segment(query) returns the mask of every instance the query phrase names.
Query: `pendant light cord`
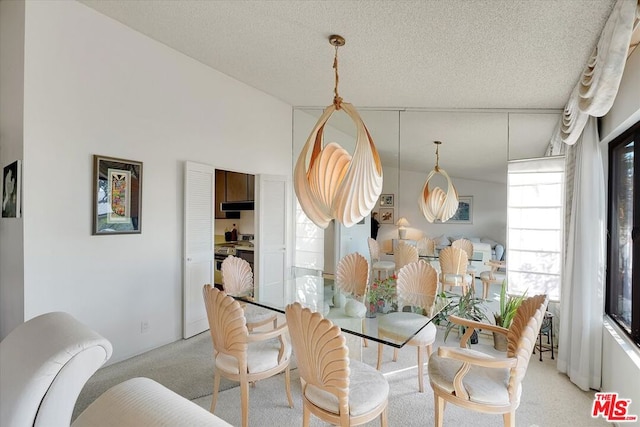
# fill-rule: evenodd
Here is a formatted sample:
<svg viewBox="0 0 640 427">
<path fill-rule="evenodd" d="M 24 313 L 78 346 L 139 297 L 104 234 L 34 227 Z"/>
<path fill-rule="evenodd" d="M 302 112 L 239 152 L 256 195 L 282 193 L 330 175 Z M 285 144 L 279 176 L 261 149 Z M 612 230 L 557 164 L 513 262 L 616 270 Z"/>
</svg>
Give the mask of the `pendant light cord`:
<svg viewBox="0 0 640 427">
<path fill-rule="evenodd" d="M 438 172 L 440 171 L 439 164 L 439 146 L 441 143 L 437 141 L 433 141 L 436 145 L 436 158 L 435 171 Z"/>
<path fill-rule="evenodd" d="M 335 49 L 335 54 L 334 58 L 333 67 L 335 71 L 335 79 L 334 94 L 334 98 L 333 103 L 337 110 L 341 109 L 342 98 L 339 96 L 338 91 L 339 76 L 338 71 L 338 47 L 336 44 Z"/>
</svg>

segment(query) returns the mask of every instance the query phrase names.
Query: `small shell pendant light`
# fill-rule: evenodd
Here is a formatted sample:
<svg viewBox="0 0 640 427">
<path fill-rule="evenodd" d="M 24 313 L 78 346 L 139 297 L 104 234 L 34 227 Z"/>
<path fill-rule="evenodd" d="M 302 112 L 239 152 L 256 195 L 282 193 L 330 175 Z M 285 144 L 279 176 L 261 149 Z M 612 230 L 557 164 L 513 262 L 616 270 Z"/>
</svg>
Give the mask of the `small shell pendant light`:
<svg viewBox="0 0 640 427">
<path fill-rule="evenodd" d="M 429 173 L 418 201 L 419 206 L 421 211 L 427 220 L 432 223 L 436 220 L 445 222 L 451 218 L 456 212 L 458 208 L 458 194 L 449 176 L 444 169 L 439 167 L 439 153 L 438 149 L 442 142 L 438 141 L 433 141 L 436 146 L 436 164 L 433 170 Z M 447 190 L 446 194 L 439 186 L 430 190 L 429 181 L 437 174 L 442 175 L 447 181 Z"/>
</svg>

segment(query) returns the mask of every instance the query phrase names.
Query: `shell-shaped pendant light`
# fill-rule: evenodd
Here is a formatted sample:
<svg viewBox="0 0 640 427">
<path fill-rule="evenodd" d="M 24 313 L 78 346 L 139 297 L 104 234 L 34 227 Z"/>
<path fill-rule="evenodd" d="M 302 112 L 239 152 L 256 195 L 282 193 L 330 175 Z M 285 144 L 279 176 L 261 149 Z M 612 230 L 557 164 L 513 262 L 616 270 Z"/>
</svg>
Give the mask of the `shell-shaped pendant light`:
<svg viewBox="0 0 640 427">
<path fill-rule="evenodd" d="M 357 223 L 370 213 L 375 206 L 382 191 L 383 175 L 381 161 L 373 140 L 360 116 L 351 104 L 343 102 L 337 94 L 337 47 L 344 44 L 343 38 L 341 44 L 333 37 L 329 39 L 336 48 L 336 58 L 333 63 L 336 70 L 336 85 L 334 103 L 326 108 L 313 129 L 304 146 L 297 161 L 294 171 L 294 187 L 299 202 L 307 217 L 319 227 L 326 228 L 333 218 L 347 227 Z M 341 109 L 353 120 L 357 132 L 355 149 L 352 156 L 335 141 L 324 146 L 324 127 L 331 116 L 337 109 Z"/>
<path fill-rule="evenodd" d="M 456 212 L 458 208 L 458 194 L 449 176 L 444 169 L 439 167 L 439 159 L 438 148 L 436 148 L 436 167 L 430 172 L 424 185 L 420 196 L 418 202 L 421 211 L 429 223 L 438 220 L 444 222 L 450 219 Z M 442 175 L 447 181 L 447 189 L 446 194 L 440 187 L 430 188 L 429 181 L 437 174 Z M 436 146 L 440 145 L 441 141 L 435 141 Z"/>
</svg>

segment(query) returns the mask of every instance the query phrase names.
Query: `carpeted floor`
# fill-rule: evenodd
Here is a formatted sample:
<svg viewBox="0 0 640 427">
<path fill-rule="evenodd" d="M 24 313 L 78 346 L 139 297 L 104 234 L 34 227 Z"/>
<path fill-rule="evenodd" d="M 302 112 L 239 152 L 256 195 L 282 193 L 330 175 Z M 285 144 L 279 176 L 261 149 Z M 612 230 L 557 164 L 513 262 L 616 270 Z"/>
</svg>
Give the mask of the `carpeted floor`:
<svg viewBox="0 0 640 427">
<path fill-rule="evenodd" d="M 74 417 L 108 388 L 129 378 L 139 376 L 150 377 L 209 410 L 211 402 L 213 365 L 211 339 L 207 332 L 187 340 L 179 341 L 125 361 L 102 368 L 90 379 L 81 394 L 74 412 Z M 521 404 L 516 413 L 516 425 L 521 426 L 560 426 L 569 425 L 592 426 L 609 425 L 603 419 L 591 419 L 590 413 L 594 392 L 583 392 L 573 385 L 566 376 L 558 373 L 549 353 L 545 353 L 543 362 L 538 361 L 538 355 L 532 357 L 524 382 Z M 416 357 L 415 347 L 402 348 L 398 362 L 391 362 L 392 348 L 385 347 L 383 371 L 390 383 L 389 426 L 416 426 L 433 425 L 433 394 L 425 374 L 425 393 L 418 393 Z M 291 410 L 287 405 L 282 375 L 258 382 L 255 387 L 250 388 L 250 426 L 297 425 L 302 424 L 302 412 L 299 377 L 295 368 L 292 372 L 292 390 L 295 407 Z M 223 379 L 217 407 L 215 414 L 234 425 L 240 425 L 240 393 L 236 383 Z M 445 413 L 445 425 L 473 425 L 478 427 L 502 425 L 502 417 L 497 415 L 480 414 L 448 404 Z M 377 346 L 371 345 L 363 350 L 363 361 L 375 366 Z M 435 348 L 442 344 L 443 331 L 439 329 Z M 455 335 L 448 339 L 446 345 L 456 346 Z M 312 426 L 327 425 L 312 417 Z M 377 420 L 366 425 L 378 426 Z M 482 337 L 485 344 L 489 341 Z"/>
</svg>

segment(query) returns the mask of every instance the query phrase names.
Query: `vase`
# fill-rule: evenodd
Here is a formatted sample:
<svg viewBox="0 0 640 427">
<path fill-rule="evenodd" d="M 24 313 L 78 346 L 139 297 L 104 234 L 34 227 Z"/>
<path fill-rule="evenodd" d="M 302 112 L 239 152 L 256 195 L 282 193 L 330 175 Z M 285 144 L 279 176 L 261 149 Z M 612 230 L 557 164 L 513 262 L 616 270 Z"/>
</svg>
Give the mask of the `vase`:
<svg viewBox="0 0 640 427">
<path fill-rule="evenodd" d="M 370 303 L 367 305 L 366 317 L 369 318 L 376 318 L 377 308 L 376 304 Z"/>
<path fill-rule="evenodd" d="M 494 347 L 496 350 L 503 351 L 507 351 L 507 339 L 506 335 L 500 333 L 494 332 L 493 333 Z"/>
</svg>

